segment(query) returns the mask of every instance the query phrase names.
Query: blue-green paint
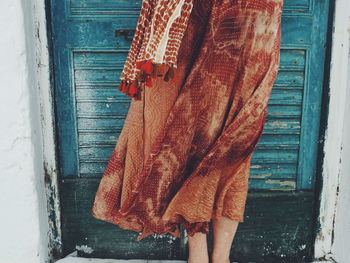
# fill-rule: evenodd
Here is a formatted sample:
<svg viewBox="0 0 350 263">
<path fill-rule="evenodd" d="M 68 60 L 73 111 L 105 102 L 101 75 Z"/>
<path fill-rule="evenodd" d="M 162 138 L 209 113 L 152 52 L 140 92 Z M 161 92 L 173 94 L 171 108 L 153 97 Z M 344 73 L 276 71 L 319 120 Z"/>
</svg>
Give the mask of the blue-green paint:
<svg viewBox="0 0 350 263">
<path fill-rule="evenodd" d="M 121 70 L 131 43 L 130 38 L 115 32 L 119 30 L 134 30 L 142 0 L 51 0 L 54 53 L 55 79 L 55 94 L 57 118 L 60 170 L 62 178 L 97 178 L 101 176 L 121 131 L 131 100 L 117 90 Z M 285 0 L 282 28 L 281 64 L 279 73 L 270 98 L 267 119 L 262 137 L 253 155 L 250 182 L 250 189 L 282 189 L 286 190 L 313 189 L 314 183 L 320 120 L 320 111 L 326 40 L 326 31 L 328 12 L 328 0 Z"/>
</svg>

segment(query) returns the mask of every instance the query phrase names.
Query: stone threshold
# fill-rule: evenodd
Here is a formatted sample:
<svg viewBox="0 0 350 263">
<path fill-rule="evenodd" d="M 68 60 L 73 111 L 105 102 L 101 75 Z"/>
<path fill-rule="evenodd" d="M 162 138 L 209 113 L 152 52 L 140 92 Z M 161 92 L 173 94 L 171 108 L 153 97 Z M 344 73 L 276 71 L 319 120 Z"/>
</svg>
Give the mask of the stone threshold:
<svg viewBox="0 0 350 263">
<path fill-rule="evenodd" d="M 187 263 L 186 261 L 170 260 L 126 260 L 108 259 L 88 258 L 77 257 L 76 255 L 76 251 L 59 260 L 54 263 Z M 335 263 L 332 261 L 315 261 L 311 263 Z M 237 262 L 231 262 L 234 263 L 239 263 Z"/>
</svg>

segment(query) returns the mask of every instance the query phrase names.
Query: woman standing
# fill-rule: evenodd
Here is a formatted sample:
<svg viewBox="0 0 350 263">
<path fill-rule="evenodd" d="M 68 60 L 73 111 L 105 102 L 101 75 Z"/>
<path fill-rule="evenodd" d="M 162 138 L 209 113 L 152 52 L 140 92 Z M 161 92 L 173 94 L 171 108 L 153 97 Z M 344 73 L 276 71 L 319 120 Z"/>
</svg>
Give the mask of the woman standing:
<svg viewBox="0 0 350 263">
<path fill-rule="evenodd" d="M 283 0 L 144 0 L 134 38 L 121 76 L 120 91 L 133 98 L 120 136 L 99 185 L 91 213 L 95 218 L 118 225 L 122 228 L 142 232 L 138 240 L 154 233 L 161 234 L 169 233 L 179 238 L 181 223 L 189 236 L 189 263 L 217 262 L 222 263 L 229 262 L 229 252 L 239 222 L 243 222 L 247 193 L 251 157 L 262 134 L 268 102 L 278 69 L 280 51 L 281 19 Z M 206 236 L 209 230 L 209 222 L 213 222 L 214 240 L 213 253 L 208 256 Z"/>
</svg>

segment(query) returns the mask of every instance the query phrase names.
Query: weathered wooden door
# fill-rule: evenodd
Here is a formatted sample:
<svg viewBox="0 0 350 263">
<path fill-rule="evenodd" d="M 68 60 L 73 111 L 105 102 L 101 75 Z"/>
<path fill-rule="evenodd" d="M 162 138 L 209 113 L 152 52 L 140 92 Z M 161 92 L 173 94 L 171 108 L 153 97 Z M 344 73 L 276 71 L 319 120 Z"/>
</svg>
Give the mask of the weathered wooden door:
<svg viewBox="0 0 350 263">
<path fill-rule="evenodd" d="M 53 42 L 55 89 L 55 106 L 57 114 L 58 154 L 60 166 L 59 188 L 60 192 L 64 255 L 78 249 L 80 255 L 88 257 L 117 258 L 184 259 L 186 255 L 184 239 L 175 239 L 170 236 L 152 236 L 140 242 L 134 241 L 138 233 L 123 230 L 114 225 L 96 219 L 91 216 L 92 203 L 101 176 L 121 131 L 129 107 L 130 99 L 117 90 L 119 76 L 130 45 L 142 0 L 51 0 L 51 22 Z M 282 31 L 281 67 L 269 102 L 268 115 L 263 135 L 253 156 L 250 183 L 250 190 L 244 223 L 240 224 L 233 249 L 234 258 L 242 262 L 302 262 L 312 255 L 316 167 L 326 41 L 329 0 L 285 0 Z"/>
</svg>

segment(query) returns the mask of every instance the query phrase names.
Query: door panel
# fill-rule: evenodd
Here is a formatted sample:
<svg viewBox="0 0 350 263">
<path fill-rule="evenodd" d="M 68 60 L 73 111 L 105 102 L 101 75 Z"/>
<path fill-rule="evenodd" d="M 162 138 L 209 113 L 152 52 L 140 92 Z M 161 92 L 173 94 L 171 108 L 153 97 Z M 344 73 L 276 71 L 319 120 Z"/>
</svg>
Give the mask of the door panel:
<svg viewBox="0 0 350 263">
<path fill-rule="evenodd" d="M 62 210 L 62 226 L 65 255 L 85 244 L 94 251 L 89 255 L 81 251 L 81 255 L 120 258 L 180 259 L 185 257 L 185 239 L 174 239 L 168 235 L 162 236 L 154 235 L 141 242 L 134 242 L 137 233 L 120 229 L 114 225 L 94 219 L 91 215 L 92 202 L 100 179 L 121 132 L 131 99 L 117 90 L 120 74 L 129 49 L 142 0 L 51 0 L 51 8 L 55 82 L 55 105 L 57 114 L 58 154 L 60 165 L 59 187 Z M 283 260 L 307 257 L 311 253 L 312 225 L 316 163 L 325 54 L 328 11 L 329 0 L 285 0 L 282 23 L 281 65 L 269 102 L 267 118 L 262 137 L 253 155 L 249 183 L 250 188 L 245 222 L 239 228 L 233 253 L 241 259 L 255 259 L 262 253 L 268 262 L 285 254 Z"/>
</svg>

